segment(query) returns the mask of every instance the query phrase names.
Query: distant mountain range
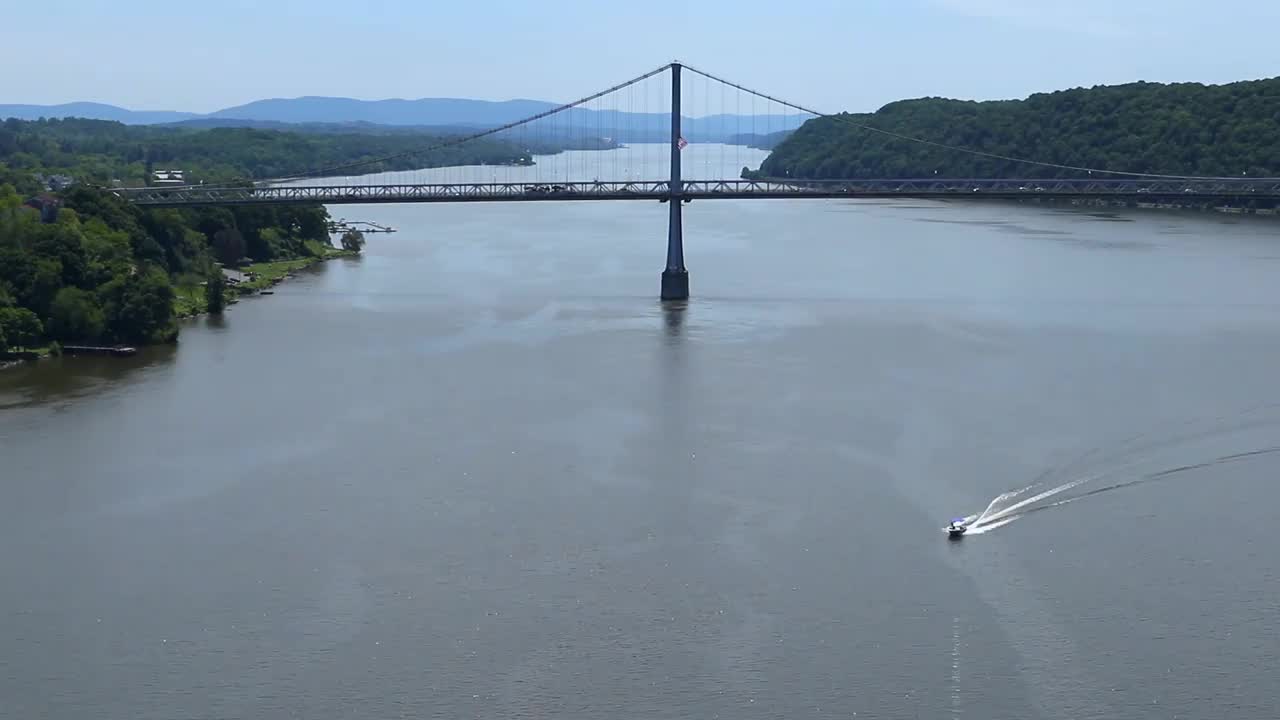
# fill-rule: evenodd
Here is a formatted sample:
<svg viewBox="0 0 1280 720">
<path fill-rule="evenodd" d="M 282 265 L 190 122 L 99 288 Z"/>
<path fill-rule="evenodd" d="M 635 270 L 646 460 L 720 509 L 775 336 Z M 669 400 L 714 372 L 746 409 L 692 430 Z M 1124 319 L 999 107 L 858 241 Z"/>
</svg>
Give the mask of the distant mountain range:
<svg viewBox="0 0 1280 720">
<path fill-rule="evenodd" d="M 195 113 L 168 111 L 135 111 L 107 104 L 88 102 L 75 102 L 66 104 L 50 105 L 0 104 L 0 119 L 13 118 L 25 120 L 34 120 L 42 118 L 57 118 L 74 117 L 115 121 L 127 124 L 153 124 L 177 122 L 201 116 Z"/>
<path fill-rule="evenodd" d="M 59 105 L 0 105 L 0 118 L 14 117 L 26 120 L 73 117 L 116 121 L 132 125 L 164 124 L 207 128 L 218 127 L 247 127 L 318 132 L 395 132 L 402 131 L 463 132 L 504 125 L 557 107 L 557 103 L 523 99 L 496 101 L 448 98 L 369 100 L 313 96 L 288 99 L 266 99 L 205 114 L 170 111 L 136 111 L 100 103 L 78 102 Z M 670 137 L 670 118 L 661 112 L 648 114 L 577 108 L 557 117 L 556 125 L 576 124 L 624 142 L 660 141 Z M 758 116 L 716 115 L 703 118 L 685 118 L 682 123 L 683 134 L 690 142 L 720 142 L 734 136 L 792 130 L 808 117 L 789 115 Z"/>
<path fill-rule="evenodd" d="M 395 99 L 368 101 L 346 98 L 310 96 L 291 99 L 266 99 L 217 111 L 204 117 L 243 120 L 260 120 L 293 123 L 322 122 L 364 122 L 382 125 L 478 125 L 495 126 L 518 120 L 556 107 L 556 103 L 521 99 L 497 102 L 480 100 L 445 98 L 427 98 L 415 100 Z"/>
</svg>

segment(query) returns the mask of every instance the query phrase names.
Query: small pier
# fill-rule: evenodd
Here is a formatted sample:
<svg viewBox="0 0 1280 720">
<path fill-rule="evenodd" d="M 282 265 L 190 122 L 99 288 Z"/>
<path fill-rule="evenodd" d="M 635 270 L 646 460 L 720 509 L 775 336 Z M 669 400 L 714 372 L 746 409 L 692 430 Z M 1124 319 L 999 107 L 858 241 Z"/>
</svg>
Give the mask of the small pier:
<svg viewBox="0 0 1280 720">
<path fill-rule="evenodd" d="M 123 346 L 101 346 L 79 345 L 64 345 L 61 352 L 65 355 L 101 355 L 119 357 L 127 357 L 137 355 L 137 349 L 133 347 Z"/>
<path fill-rule="evenodd" d="M 351 220 L 351 221 L 342 218 L 328 223 L 328 229 L 331 234 L 339 234 L 354 230 L 363 234 L 380 233 L 392 233 L 396 232 L 396 228 L 389 226 L 385 226 L 375 223 L 367 221 Z"/>
</svg>

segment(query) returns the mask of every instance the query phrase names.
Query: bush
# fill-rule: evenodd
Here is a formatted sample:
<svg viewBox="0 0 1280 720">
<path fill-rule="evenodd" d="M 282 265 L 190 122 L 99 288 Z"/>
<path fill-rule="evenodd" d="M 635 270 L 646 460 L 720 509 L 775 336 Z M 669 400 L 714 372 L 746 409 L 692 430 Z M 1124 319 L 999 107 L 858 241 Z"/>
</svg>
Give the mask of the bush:
<svg viewBox="0 0 1280 720">
<path fill-rule="evenodd" d="M 207 311 L 212 314 L 221 314 L 225 307 L 225 292 L 226 282 L 221 270 L 215 270 L 207 277 L 205 288 L 205 295 Z"/>
<path fill-rule="evenodd" d="M 365 239 L 363 235 L 359 230 L 352 229 L 346 231 L 341 238 L 341 243 L 344 250 L 360 253 L 365 243 Z"/>
<path fill-rule="evenodd" d="M 37 315 L 28 309 L 17 307 L 0 308 L 0 337 L 6 338 L 4 342 L 0 342 L 0 349 L 9 345 L 19 347 L 30 347 L 39 344 L 44 328 Z"/>
<path fill-rule="evenodd" d="M 103 310 L 92 293 L 73 287 L 65 287 L 58 291 L 53 301 L 50 312 L 49 335 L 61 341 L 81 341 L 92 342 L 97 340 L 104 334 L 106 322 Z"/>
</svg>

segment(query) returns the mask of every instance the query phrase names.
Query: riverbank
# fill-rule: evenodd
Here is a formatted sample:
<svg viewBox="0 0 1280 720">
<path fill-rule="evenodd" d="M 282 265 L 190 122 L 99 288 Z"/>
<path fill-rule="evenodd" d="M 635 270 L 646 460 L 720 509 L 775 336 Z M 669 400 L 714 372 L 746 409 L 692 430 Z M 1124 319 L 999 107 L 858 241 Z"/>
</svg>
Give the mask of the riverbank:
<svg viewBox="0 0 1280 720">
<path fill-rule="evenodd" d="M 1129 198 L 1123 199 L 1097 198 L 1050 198 L 1028 197 L 1009 199 L 1012 203 L 1048 206 L 1058 206 L 1156 211 L 1190 213 L 1212 213 L 1232 215 L 1243 215 L 1274 218 L 1280 216 L 1280 209 L 1249 207 L 1241 205 L 1217 205 L 1201 202 L 1136 202 Z M 984 198 L 972 198 L 973 201 L 983 202 Z M 963 198 L 968 202 L 971 198 Z"/>
<path fill-rule="evenodd" d="M 48 357 L 54 353 L 55 344 L 50 344 L 36 347 L 26 348 L 19 350 L 0 350 L 0 370 L 16 367 Z"/>
<path fill-rule="evenodd" d="M 297 272 L 331 259 L 357 257 L 359 252 L 317 244 L 313 251 L 317 254 L 307 257 L 251 264 L 239 272 L 245 279 L 238 282 L 228 282 L 225 291 L 225 303 L 229 305 L 239 301 L 239 297 L 269 292 L 270 288 L 291 277 Z M 179 320 L 198 316 L 208 312 L 204 284 L 190 284 L 174 287 L 174 319 Z M 0 371 L 21 366 L 59 354 L 60 347 L 56 343 L 33 348 L 25 348 L 20 351 L 0 351 Z"/>
<path fill-rule="evenodd" d="M 328 260 L 358 256 L 358 252 L 327 246 L 318 246 L 315 250 L 317 254 L 307 257 L 252 264 L 244 268 L 228 281 L 224 294 L 226 305 L 234 304 L 240 297 L 261 293 L 290 277 L 294 273 Z M 206 313 L 208 309 L 203 283 L 175 287 L 174 309 L 176 319 L 190 318 Z"/>
</svg>

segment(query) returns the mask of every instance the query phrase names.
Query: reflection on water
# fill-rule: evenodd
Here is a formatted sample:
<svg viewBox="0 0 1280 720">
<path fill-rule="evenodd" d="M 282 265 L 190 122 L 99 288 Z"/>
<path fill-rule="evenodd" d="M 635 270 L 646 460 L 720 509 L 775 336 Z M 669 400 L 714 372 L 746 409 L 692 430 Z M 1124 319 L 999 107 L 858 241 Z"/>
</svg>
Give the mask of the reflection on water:
<svg viewBox="0 0 1280 720">
<path fill-rule="evenodd" d="M 141 348 L 138 355 L 128 358 L 85 356 L 49 358 L 0 371 L 0 410 L 40 405 L 92 395 L 127 385 L 139 372 L 173 363 L 178 348 L 171 346 Z"/>
<path fill-rule="evenodd" d="M 397 226 L 399 233 L 371 238 L 361 262 L 335 262 L 185 327 L 180 344 L 127 359 L 73 358 L 0 374 L 0 716 L 55 718 L 346 716 L 566 717 L 932 717 L 941 706 L 965 715 L 1052 720 L 1059 717 L 1222 717 L 1220 698 L 1229 696 L 1246 717 L 1275 717 L 1277 649 L 1259 629 L 1280 613 L 1280 557 L 1269 551 L 1277 496 L 1274 457 L 1181 473 L 952 544 L 938 522 L 1030 481 L 1058 460 L 1175 418 L 1225 415 L 1274 395 L 1280 297 L 1272 266 L 1252 258 L 1276 254 L 1274 227 L 1165 215 L 1118 223 L 1012 205 L 785 201 L 701 201 L 686 208 L 686 254 L 696 293 L 690 301 L 658 302 L 667 216 L 656 202 L 335 207 L 334 214 Z"/>
<path fill-rule="evenodd" d="M 684 324 L 689 305 L 688 300 L 669 300 L 661 302 L 667 339 L 669 344 L 677 344 L 684 339 L 685 331 Z"/>
</svg>

